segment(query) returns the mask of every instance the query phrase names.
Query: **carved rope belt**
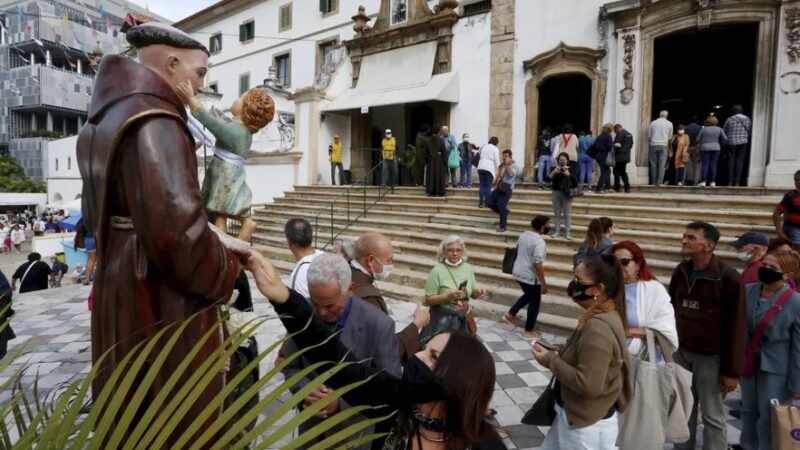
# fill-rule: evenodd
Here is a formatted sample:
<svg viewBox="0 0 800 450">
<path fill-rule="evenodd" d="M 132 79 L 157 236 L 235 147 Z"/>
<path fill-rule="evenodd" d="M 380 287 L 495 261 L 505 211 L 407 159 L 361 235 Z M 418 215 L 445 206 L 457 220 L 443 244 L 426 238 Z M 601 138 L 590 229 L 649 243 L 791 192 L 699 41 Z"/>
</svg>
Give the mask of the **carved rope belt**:
<svg viewBox="0 0 800 450">
<path fill-rule="evenodd" d="M 110 225 L 112 229 L 125 230 L 133 230 L 134 228 L 132 220 L 130 217 L 114 216 L 110 216 Z"/>
</svg>

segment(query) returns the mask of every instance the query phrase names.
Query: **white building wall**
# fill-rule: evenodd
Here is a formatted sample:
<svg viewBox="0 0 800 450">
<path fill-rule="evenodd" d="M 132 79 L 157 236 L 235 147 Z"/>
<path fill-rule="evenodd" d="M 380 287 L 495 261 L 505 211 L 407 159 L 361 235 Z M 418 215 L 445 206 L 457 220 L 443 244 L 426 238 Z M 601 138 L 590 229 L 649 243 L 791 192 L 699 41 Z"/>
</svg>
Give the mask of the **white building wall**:
<svg viewBox="0 0 800 450">
<path fill-rule="evenodd" d="M 555 47 L 562 41 L 567 45 L 593 48 L 597 48 L 599 40 L 598 27 L 599 9 L 607 0 L 539 0 L 535 1 L 520 0 L 515 3 L 515 41 L 516 39 L 514 86 L 513 90 L 512 149 L 522 150 L 525 146 L 526 121 L 525 106 L 525 83 L 530 76 L 524 72 L 523 62 Z M 603 122 L 613 122 L 613 118 L 605 116 Z M 614 96 L 606 95 L 606 103 Z M 613 67 L 609 67 L 609 73 L 613 73 Z M 613 112 L 606 107 L 606 113 Z"/>
<path fill-rule="evenodd" d="M 78 198 L 82 191 L 82 182 L 77 162 L 76 148 L 77 142 L 77 135 L 49 142 L 47 148 L 47 162 L 48 171 L 46 175 L 47 191 L 47 204 L 69 202 Z"/>
<path fill-rule="evenodd" d="M 449 129 L 454 134 L 460 143 L 463 133 L 469 133 L 472 140 L 480 144 L 488 142 L 489 112 L 491 14 L 487 13 L 463 18 L 454 26 L 452 70 L 459 75 L 459 102 L 451 108 Z"/>
</svg>

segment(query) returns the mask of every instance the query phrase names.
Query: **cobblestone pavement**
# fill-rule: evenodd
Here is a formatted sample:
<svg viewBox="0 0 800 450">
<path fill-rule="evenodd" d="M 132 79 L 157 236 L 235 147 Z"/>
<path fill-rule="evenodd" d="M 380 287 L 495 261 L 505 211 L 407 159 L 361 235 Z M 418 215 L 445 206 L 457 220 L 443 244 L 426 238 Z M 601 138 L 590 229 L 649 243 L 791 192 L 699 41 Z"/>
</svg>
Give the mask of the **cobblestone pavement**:
<svg viewBox="0 0 800 450">
<path fill-rule="evenodd" d="M 25 352 L 12 366 L 10 372 L 24 364 L 30 365 L 23 382 L 30 383 L 38 372 L 39 389 L 47 390 L 89 372 L 91 359 L 90 344 L 90 317 L 86 302 L 89 287 L 71 286 L 15 296 L 14 307 L 16 311 L 12 325 L 18 337 L 9 344 L 9 355 L 20 345 L 25 344 Z M 497 410 L 495 420 L 510 449 L 534 449 L 540 446 L 548 427 L 533 427 L 519 424 L 521 417 L 547 385 L 551 374 L 533 360 L 528 343 L 517 330 L 512 330 L 509 325 L 482 317 L 478 322 L 479 336 L 495 359 L 497 378 L 491 406 Z M 262 351 L 282 337 L 284 331 L 277 321 L 270 321 L 259 332 L 257 340 Z M 410 322 L 414 305 L 409 303 L 388 301 L 399 331 Z M 272 308 L 254 287 L 253 293 L 256 312 L 270 318 L 276 318 Z M 739 438 L 738 421 L 730 418 L 728 436 L 730 443 L 737 443 Z M 274 357 L 266 357 L 260 372 L 265 373 L 273 363 Z M 738 401 L 738 392 L 725 402 L 733 407 Z M 559 341 L 565 338 L 545 334 L 548 340 Z M 269 383 L 267 390 L 283 380 L 277 379 Z M 0 393 L 0 401 L 7 398 Z M 268 414 L 276 405 L 263 413 Z"/>
</svg>

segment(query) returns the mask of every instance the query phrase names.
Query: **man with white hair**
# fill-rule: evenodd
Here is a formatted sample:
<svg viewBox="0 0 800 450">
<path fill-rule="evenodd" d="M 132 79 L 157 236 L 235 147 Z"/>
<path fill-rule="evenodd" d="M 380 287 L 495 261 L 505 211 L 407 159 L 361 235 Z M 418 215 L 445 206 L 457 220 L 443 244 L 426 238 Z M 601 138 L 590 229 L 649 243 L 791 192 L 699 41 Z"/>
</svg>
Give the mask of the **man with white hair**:
<svg viewBox="0 0 800 450">
<path fill-rule="evenodd" d="M 447 125 L 441 127 L 440 131 L 440 135 L 443 140 L 445 149 L 446 150 L 444 155 L 446 167 L 452 151 L 457 151 L 457 143 L 455 135 L 451 134 Z M 456 188 L 456 172 L 457 168 L 448 167 L 449 180 L 453 188 Z M 447 184 L 447 180 L 445 180 L 445 187 Z"/>
<path fill-rule="evenodd" d="M 307 279 L 311 303 L 315 310 L 315 316 L 339 333 L 337 337 L 346 347 L 350 349 L 356 358 L 396 376 L 400 375 L 400 357 L 393 319 L 378 309 L 353 295 L 350 266 L 342 256 L 335 254 L 323 254 L 313 260 L 308 269 Z M 344 400 L 338 399 L 331 402 L 313 418 L 299 425 L 299 433 L 307 431 L 325 419 L 350 406 Z M 305 444 L 300 448 L 308 448 L 365 417 L 357 415 Z M 306 397 L 304 405 L 308 406 L 318 401 L 323 401 L 333 390 L 323 385 Z M 289 378 L 310 364 L 305 358 L 301 357 L 296 359 L 283 370 L 284 378 Z M 307 385 L 310 380 L 306 378 L 289 388 L 294 394 Z M 297 351 L 297 346 L 290 340 L 282 356 L 287 357 Z M 358 448 L 366 449 L 370 448 L 369 443 Z"/>
<path fill-rule="evenodd" d="M 667 149 L 668 143 L 673 135 L 673 124 L 667 119 L 669 111 L 663 110 L 659 113 L 659 118 L 653 121 L 648 128 L 649 154 L 649 182 L 659 187 L 663 182 L 665 173 L 667 158 Z"/>
</svg>

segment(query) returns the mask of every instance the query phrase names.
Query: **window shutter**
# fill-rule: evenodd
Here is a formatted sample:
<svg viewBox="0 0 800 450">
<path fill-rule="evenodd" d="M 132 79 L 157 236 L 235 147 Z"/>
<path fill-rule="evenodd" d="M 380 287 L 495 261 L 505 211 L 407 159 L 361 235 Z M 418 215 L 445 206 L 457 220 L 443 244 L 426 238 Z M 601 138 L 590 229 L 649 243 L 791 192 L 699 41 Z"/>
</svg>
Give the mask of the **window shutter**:
<svg viewBox="0 0 800 450">
<path fill-rule="evenodd" d="M 328 12 L 326 9 L 326 0 L 319 0 L 319 11 L 324 14 Z"/>
<path fill-rule="evenodd" d="M 244 42 L 246 39 L 246 26 L 245 24 L 241 24 L 239 28 L 239 36 L 240 42 Z"/>
</svg>

